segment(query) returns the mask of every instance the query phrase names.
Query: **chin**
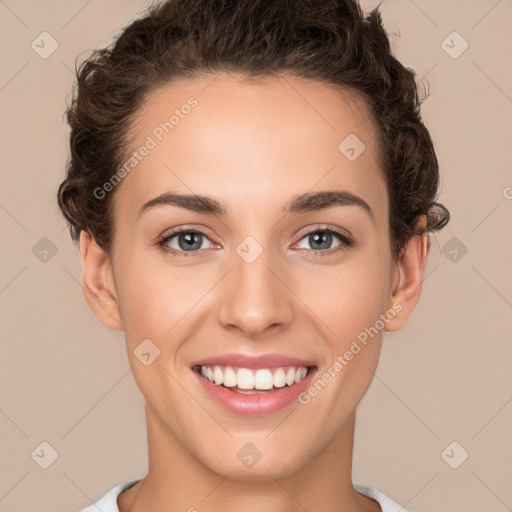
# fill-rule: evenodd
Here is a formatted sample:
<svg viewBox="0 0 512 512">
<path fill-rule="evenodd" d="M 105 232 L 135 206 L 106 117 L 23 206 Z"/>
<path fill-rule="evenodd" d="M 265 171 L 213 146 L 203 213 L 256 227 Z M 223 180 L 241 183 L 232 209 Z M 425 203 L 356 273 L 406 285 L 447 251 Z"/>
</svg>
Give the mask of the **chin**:
<svg viewBox="0 0 512 512">
<path fill-rule="evenodd" d="M 280 449 L 268 442 L 265 448 L 258 449 L 250 440 L 245 443 L 237 442 L 235 446 L 219 453 L 211 454 L 210 460 L 205 460 L 203 451 L 201 461 L 207 468 L 216 473 L 227 476 L 230 480 L 247 481 L 265 481 L 284 478 L 300 470 L 307 462 L 307 456 L 293 451 Z M 298 446 L 304 445 L 297 442 Z"/>
</svg>

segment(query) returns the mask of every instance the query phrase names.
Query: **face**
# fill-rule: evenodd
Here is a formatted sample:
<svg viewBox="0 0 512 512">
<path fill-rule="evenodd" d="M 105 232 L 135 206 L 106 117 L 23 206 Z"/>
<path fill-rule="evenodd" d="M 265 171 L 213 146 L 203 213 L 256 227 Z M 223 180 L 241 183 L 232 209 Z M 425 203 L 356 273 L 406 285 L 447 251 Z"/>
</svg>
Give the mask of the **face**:
<svg viewBox="0 0 512 512">
<path fill-rule="evenodd" d="M 163 86 L 145 101 L 131 128 L 131 148 L 137 161 L 114 190 L 115 231 L 109 284 L 113 300 L 102 309 L 111 308 L 111 317 L 118 315 L 125 334 L 131 369 L 147 404 L 148 423 L 186 453 L 213 471 L 239 478 L 259 478 L 268 472 L 282 477 L 305 465 L 335 440 L 369 386 L 378 360 L 384 330 L 396 330 L 404 324 L 407 308 L 396 290 L 404 271 L 391 260 L 386 185 L 380 169 L 376 130 L 364 100 L 352 91 L 337 92 L 321 84 L 290 77 L 250 83 L 223 75 Z M 245 455 L 262 457 L 253 467 L 240 462 Z"/>
</svg>

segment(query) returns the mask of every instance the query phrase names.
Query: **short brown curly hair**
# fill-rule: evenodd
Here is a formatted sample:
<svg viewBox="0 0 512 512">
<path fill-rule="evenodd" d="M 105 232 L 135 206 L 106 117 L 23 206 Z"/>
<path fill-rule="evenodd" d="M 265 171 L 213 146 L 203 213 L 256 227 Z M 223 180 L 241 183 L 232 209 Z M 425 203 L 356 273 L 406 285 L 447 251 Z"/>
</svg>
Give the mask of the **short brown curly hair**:
<svg viewBox="0 0 512 512">
<path fill-rule="evenodd" d="M 439 230 L 448 223 L 450 215 L 446 207 L 436 201 L 439 184 L 439 168 L 431 137 L 421 119 L 420 104 L 414 71 L 405 67 L 392 55 L 388 38 L 377 6 L 366 17 L 356 0 L 170 0 L 150 6 L 146 14 L 129 24 L 109 47 L 97 50 L 76 70 L 77 78 L 71 103 L 66 112 L 70 129 L 70 157 L 67 163 L 67 176 L 58 189 L 58 204 L 68 223 L 72 240 L 78 242 L 81 229 L 91 233 L 99 246 L 110 255 L 113 234 L 112 193 L 98 201 L 93 191 L 104 184 L 119 168 L 129 150 L 128 136 L 130 124 L 145 98 L 158 87 L 179 78 L 194 78 L 223 71 L 239 73 L 248 79 L 286 74 L 356 90 L 366 99 L 379 129 L 380 163 L 386 181 L 389 204 L 390 240 L 394 259 L 412 235 Z M 427 218 L 426 228 L 418 227 L 417 221 L 422 214 Z"/>
</svg>

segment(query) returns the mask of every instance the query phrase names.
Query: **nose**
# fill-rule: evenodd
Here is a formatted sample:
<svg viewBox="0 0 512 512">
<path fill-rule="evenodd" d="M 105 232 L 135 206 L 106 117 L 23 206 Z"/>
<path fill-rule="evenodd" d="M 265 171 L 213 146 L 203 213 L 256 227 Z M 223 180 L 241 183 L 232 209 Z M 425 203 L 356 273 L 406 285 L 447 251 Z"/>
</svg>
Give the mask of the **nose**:
<svg viewBox="0 0 512 512">
<path fill-rule="evenodd" d="M 254 261 L 248 262 L 235 253 L 233 260 L 233 267 L 224 280 L 222 292 L 220 297 L 219 320 L 224 328 L 235 331 L 253 339 L 262 338 L 269 331 L 275 332 L 278 328 L 283 329 L 291 323 L 293 316 L 293 294 L 286 285 L 286 276 L 282 269 L 271 256 L 271 250 L 266 250 Z"/>
</svg>

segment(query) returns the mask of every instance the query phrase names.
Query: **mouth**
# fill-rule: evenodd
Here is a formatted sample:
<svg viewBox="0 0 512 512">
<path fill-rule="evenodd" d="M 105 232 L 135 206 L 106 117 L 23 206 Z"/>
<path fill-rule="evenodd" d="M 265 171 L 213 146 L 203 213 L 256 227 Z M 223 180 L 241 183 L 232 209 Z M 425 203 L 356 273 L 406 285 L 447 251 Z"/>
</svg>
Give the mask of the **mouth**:
<svg viewBox="0 0 512 512">
<path fill-rule="evenodd" d="M 309 361 L 276 355 L 268 355 L 257 357 L 232 354 L 195 362 L 191 368 L 208 400 L 212 400 L 213 405 L 220 406 L 226 411 L 239 415 L 254 416 L 271 414 L 292 406 L 293 402 L 298 402 L 297 397 L 310 386 L 314 375 L 319 368 L 313 361 Z"/>
<path fill-rule="evenodd" d="M 257 369 L 232 366 L 223 366 L 217 365 L 213 366 L 199 365 L 192 366 L 193 371 L 216 386 L 221 386 L 233 392 L 244 394 L 264 394 L 276 392 L 283 388 L 292 386 L 304 380 L 310 373 L 316 369 L 316 366 L 283 366 L 275 368 L 261 368 Z"/>
</svg>

